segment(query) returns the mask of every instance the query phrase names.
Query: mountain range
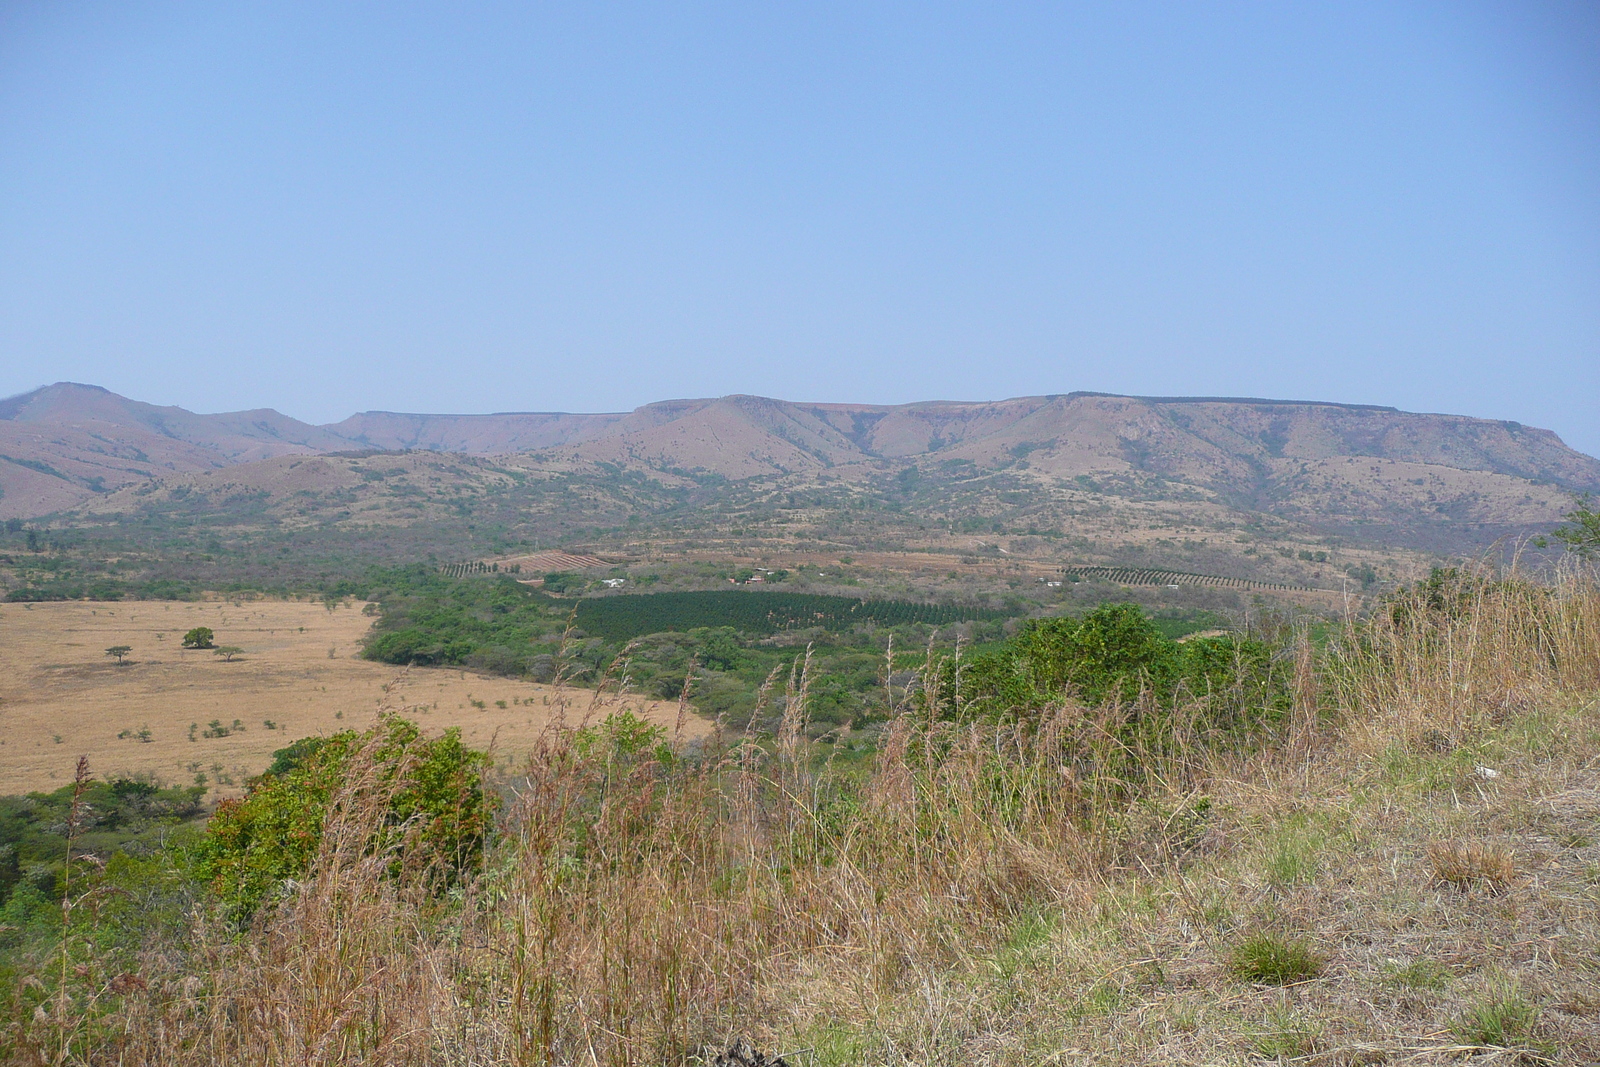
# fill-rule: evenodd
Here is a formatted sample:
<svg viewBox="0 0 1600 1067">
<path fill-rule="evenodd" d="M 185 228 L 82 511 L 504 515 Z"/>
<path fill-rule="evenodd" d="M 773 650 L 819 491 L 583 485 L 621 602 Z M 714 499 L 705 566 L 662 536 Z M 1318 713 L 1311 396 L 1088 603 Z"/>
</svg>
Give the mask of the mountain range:
<svg viewBox="0 0 1600 1067">
<path fill-rule="evenodd" d="M 0 518 L 34 519 L 58 513 L 119 511 L 160 486 L 270 478 L 272 493 L 296 492 L 296 476 L 328 481 L 327 467 L 309 468 L 291 458 L 377 452 L 512 457 L 520 470 L 625 470 L 641 472 L 659 483 L 785 483 L 830 476 L 846 482 L 891 471 L 929 473 L 1007 471 L 1009 492 L 1093 491 L 1133 499 L 1200 502 L 1243 514 L 1268 514 L 1312 529 L 1389 531 L 1395 540 L 1439 540 L 1440 531 L 1513 532 L 1547 523 L 1569 508 L 1572 494 L 1600 490 L 1600 461 L 1569 448 L 1553 432 L 1508 422 L 1363 405 L 1242 398 L 1143 397 L 1074 393 L 983 402 L 931 402 L 896 405 L 798 403 L 752 396 L 666 401 L 619 414 L 519 413 L 448 415 L 366 412 L 320 427 L 265 409 L 207 415 L 131 400 L 95 386 L 59 383 L 0 402 Z"/>
</svg>

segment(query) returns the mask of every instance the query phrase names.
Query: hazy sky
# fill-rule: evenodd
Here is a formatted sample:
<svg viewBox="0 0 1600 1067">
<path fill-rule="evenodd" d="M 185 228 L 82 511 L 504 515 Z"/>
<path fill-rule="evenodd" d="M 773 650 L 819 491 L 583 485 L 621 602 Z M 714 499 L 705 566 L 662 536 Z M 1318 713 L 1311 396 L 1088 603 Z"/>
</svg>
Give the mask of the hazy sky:
<svg viewBox="0 0 1600 1067">
<path fill-rule="evenodd" d="M 1333 399 L 1511 419 L 1552 428 L 1591 454 L 1600 447 L 1600 5 L 1583 0 L 1216 3 L 881 4 L 104 3 L 0 2 L 0 395 L 66 378 L 204 412 L 265 405 L 317 422 L 361 411 L 619 410 L 662 398 L 748 392 L 802 400 L 980 399 L 1075 390 Z"/>
</svg>

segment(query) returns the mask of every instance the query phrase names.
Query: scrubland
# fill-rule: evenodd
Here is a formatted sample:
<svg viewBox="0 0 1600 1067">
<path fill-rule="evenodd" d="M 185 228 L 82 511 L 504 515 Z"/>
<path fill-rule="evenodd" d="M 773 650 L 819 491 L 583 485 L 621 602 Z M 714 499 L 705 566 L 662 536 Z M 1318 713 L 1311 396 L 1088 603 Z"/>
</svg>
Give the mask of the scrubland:
<svg viewBox="0 0 1600 1067">
<path fill-rule="evenodd" d="M 88 866 L 68 896 L 65 943 L 13 983 L 5 1047 L 15 1063 L 172 1064 L 682 1064 L 741 1035 L 795 1065 L 1600 1062 L 1600 587 L 1594 573 L 1571 569 L 1551 578 L 1461 573 L 1386 601 L 1372 616 L 1317 631 L 1285 625 L 1276 656 L 1289 681 L 1280 707 L 1223 721 L 1212 710 L 1225 693 L 1190 693 L 1158 705 L 1147 692 L 1088 708 L 1069 696 L 998 713 L 962 705 L 961 663 L 931 656 L 913 687 L 887 694 L 899 709 L 874 752 L 818 751 L 804 740 L 809 677 L 803 661 L 764 694 L 782 713 L 775 736 L 650 737 L 570 718 L 547 729 L 521 775 L 500 782 L 504 802 L 479 870 L 447 885 L 427 865 L 400 862 L 389 802 L 408 767 L 369 748 L 330 804 L 310 870 L 242 925 L 173 868 L 105 893 Z M 107 937 L 100 926 L 130 899 L 152 916 L 134 945 Z"/>
</svg>

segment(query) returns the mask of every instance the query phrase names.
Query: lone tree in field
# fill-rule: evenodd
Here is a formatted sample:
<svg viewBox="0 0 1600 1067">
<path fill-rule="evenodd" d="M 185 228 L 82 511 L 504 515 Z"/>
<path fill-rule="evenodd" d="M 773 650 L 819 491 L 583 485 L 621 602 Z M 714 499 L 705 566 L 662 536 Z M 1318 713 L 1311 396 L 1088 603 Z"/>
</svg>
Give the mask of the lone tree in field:
<svg viewBox="0 0 1600 1067">
<path fill-rule="evenodd" d="M 200 626 L 192 629 L 185 634 L 182 639 L 182 647 L 186 649 L 209 649 L 214 647 L 214 631 L 208 627 Z"/>
<path fill-rule="evenodd" d="M 131 650 L 131 646 L 123 645 L 111 646 L 105 650 L 106 655 L 115 657 L 118 665 L 124 664 L 124 658 Z"/>
<path fill-rule="evenodd" d="M 225 662 L 230 662 L 234 656 L 244 651 L 243 647 L 230 645 L 222 645 L 215 648 L 214 653 L 222 657 Z"/>
</svg>

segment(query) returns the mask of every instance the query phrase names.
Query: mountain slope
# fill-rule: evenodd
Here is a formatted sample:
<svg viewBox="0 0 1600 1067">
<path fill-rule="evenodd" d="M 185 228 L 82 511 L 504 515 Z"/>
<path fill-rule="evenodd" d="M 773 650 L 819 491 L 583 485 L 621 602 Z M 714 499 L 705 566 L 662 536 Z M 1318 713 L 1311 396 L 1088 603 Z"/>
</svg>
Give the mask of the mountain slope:
<svg viewBox="0 0 1600 1067">
<path fill-rule="evenodd" d="M 168 473 L 206 470 L 290 454 L 329 451 L 351 446 L 338 435 L 267 409 L 200 416 L 177 407 L 162 407 L 129 400 L 99 387 L 60 383 L 0 402 L 0 517 L 29 517 L 76 506 L 97 495 Z"/>
<path fill-rule="evenodd" d="M 800 403 L 750 396 L 666 401 L 625 413 L 442 415 L 366 412 L 330 426 L 314 427 L 269 410 L 204 415 L 131 401 L 96 387 L 63 383 L 0 402 L 0 517 L 29 517 L 88 506 L 97 515 L 159 503 L 164 493 L 202 485 L 187 476 L 285 457 L 359 450 L 447 452 L 516 457 L 512 468 L 572 485 L 626 477 L 638 486 L 740 485 L 741 499 L 828 483 L 855 485 L 854 492 L 932 516 L 943 502 L 962 501 L 943 521 L 966 523 L 1027 510 L 1031 527 L 1071 529 L 1090 502 L 1145 502 L 1122 525 L 1169 528 L 1190 508 L 1205 503 L 1208 523 L 1219 529 L 1251 524 L 1253 515 L 1362 541 L 1462 550 L 1502 535 L 1546 527 L 1567 509 L 1572 492 L 1600 490 L 1600 460 L 1574 452 L 1551 432 L 1506 422 L 1357 405 L 1248 399 L 1132 397 L 1077 393 L 978 403 L 930 402 L 896 406 Z M 236 484 L 273 497 L 325 492 L 313 466 L 273 464 L 270 472 L 204 479 L 206 485 Z M 902 492 L 910 476 L 922 477 L 923 497 Z M 641 497 L 640 517 L 653 513 Z"/>
</svg>

